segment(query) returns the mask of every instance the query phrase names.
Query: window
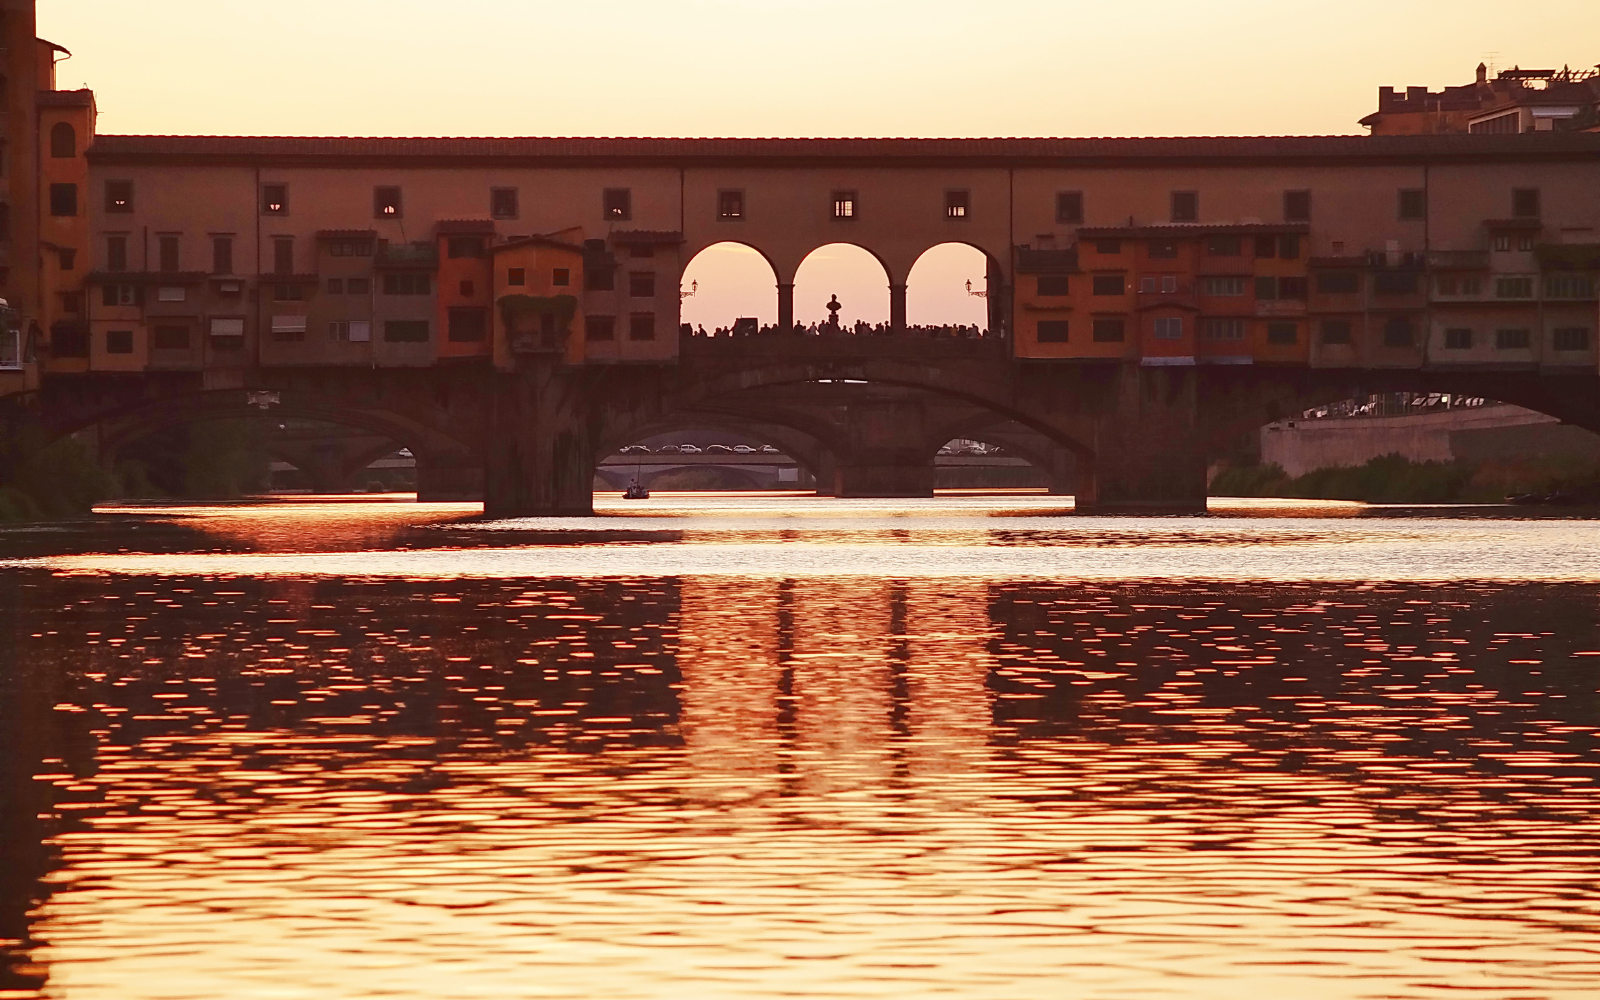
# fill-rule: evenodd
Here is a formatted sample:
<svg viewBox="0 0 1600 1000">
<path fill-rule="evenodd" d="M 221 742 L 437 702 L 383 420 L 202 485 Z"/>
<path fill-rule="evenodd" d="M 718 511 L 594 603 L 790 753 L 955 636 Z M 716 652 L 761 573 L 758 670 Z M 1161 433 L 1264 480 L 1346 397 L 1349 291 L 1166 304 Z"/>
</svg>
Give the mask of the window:
<svg viewBox="0 0 1600 1000">
<path fill-rule="evenodd" d="M 1472 348 L 1473 332 L 1470 328 L 1449 328 L 1444 331 L 1444 348 L 1451 350 L 1468 350 Z"/>
<path fill-rule="evenodd" d="M 142 305 L 142 297 L 138 286 L 130 284 L 107 284 L 102 287 L 102 304 L 108 307 Z"/>
<path fill-rule="evenodd" d="M 637 313 L 630 316 L 629 333 L 629 339 L 633 341 L 647 341 L 655 339 L 655 317 L 653 313 Z"/>
<path fill-rule="evenodd" d="M 1272 276 L 1254 278 L 1255 292 L 1255 297 L 1260 300 L 1273 300 L 1278 298 L 1278 280 Z"/>
<path fill-rule="evenodd" d="M 1512 190 L 1512 216 L 1519 218 L 1537 218 L 1541 215 L 1540 190 L 1536 188 L 1522 188 Z"/>
<path fill-rule="evenodd" d="M 1065 296 L 1069 294 L 1069 275 L 1040 275 L 1037 279 L 1037 294 L 1042 297 Z"/>
<path fill-rule="evenodd" d="M 161 272 L 176 272 L 180 270 L 179 247 L 179 236 L 171 234 L 166 234 L 157 236 L 158 244 L 158 267 Z"/>
<path fill-rule="evenodd" d="M 585 321 L 585 340 L 590 341 L 613 341 L 615 337 L 615 317 L 609 316 L 586 316 Z"/>
<path fill-rule="evenodd" d="M 1225 257 L 1240 256 L 1242 251 L 1242 242 L 1239 237 L 1222 235 L 1209 237 L 1204 246 L 1206 255 Z"/>
<path fill-rule="evenodd" d="M 1530 252 L 1534 249 L 1535 243 L 1535 239 L 1533 235 L 1524 234 L 1517 237 L 1517 249 L 1521 252 Z"/>
<path fill-rule="evenodd" d="M 1176 191 L 1171 193 L 1171 222 L 1194 222 L 1198 220 L 1198 192 L 1192 191 Z"/>
<path fill-rule="evenodd" d="M 388 295 L 429 295 L 431 286 L 431 275 L 425 272 L 388 272 L 383 275 L 383 294 Z"/>
<path fill-rule="evenodd" d="M 1307 296 L 1306 278 L 1296 276 L 1285 276 L 1278 279 L 1278 298 L 1285 300 L 1304 300 Z"/>
<path fill-rule="evenodd" d="M 83 309 L 83 303 L 82 292 L 60 292 L 63 312 L 71 314 L 80 314 Z"/>
<path fill-rule="evenodd" d="M 123 272 L 127 270 L 127 237 L 123 235 L 111 235 L 106 238 L 106 250 L 107 270 L 113 272 Z"/>
<path fill-rule="evenodd" d="M 1373 280 L 1373 290 L 1375 294 L 1409 294 L 1417 292 L 1419 288 L 1419 274 L 1413 271 L 1387 271 L 1375 274 Z"/>
<path fill-rule="evenodd" d="M 299 284 L 291 283 L 280 283 L 273 286 L 273 301 L 285 302 L 302 301 L 304 297 L 304 290 Z"/>
<path fill-rule="evenodd" d="M 1589 346 L 1589 329 L 1582 327 L 1566 327 L 1553 329 L 1553 349 L 1557 351 L 1572 351 L 1587 350 Z"/>
<path fill-rule="evenodd" d="M 75 249 L 64 248 L 58 251 L 58 263 L 60 271 L 75 271 L 76 253 Z"/>
<path fill-rule="evenodd" d="M 552 285 L 557 286 L 570 286 L 570 269 L 566 268 L 555 268 L 552 272 Z"/>
<path fill-rule="evenodd" d="M 1498 277 L 1495 281 L 1495 293 L 1497 298 L 1508 299 L 1524 299 L 1533 297 L 1534 287 L 1533 278 L 1529 276 L 1522 277 Z"/>
<path fill-rule="evenodd" d="M 182 286 L 162 286 L 157 288 L 157 302 L 186 302 L 186 288 Z"/>
<path fill-rule="evenodd" d="M 1563 299 L 1590 299 L 1596 297 L 1596 286 L 1593 278 L 1581 275 L 1554 275 L 1544 278 L 1544 294 L 1546 298 Z"/>
<path fill-rule="evenodd" d="M 281 275 L 294 274 L 294 238 L 286 236 L 273 237 L 273 249 L 274 273 Z"/>
<path fill-rule="evenodd" d="M 344 279 L 336 277 L 330 277 L 327 282 L 327 290 L 329 294 L 340 295 L 344 294 Z"/>
<path fill-rule="evenodd" d="M 131 213 L 133 209 L 133 183 L 129 180 L 107 180 L 105 186 L 105 212 L 110 213 Z"/>
<path fill-rule="evenodd" d="M 1041 343 L 1067 343 L 1069 338 L 1069 320 L 1040 320 L 1037 324 L 1037 340 Z"/>
<path fill-rule="evenodd" d="M 384 341 L 392 343 L 420 343 L 429 341 L 429 323 L 425 320 L 387 320 L 384 324 Z"/>
<path fill-rule="evenodd" d="M 1083 195 L 1081 191 L 1064 191 L 1056 193 L 1056 219 L 1057 223 L 1078 224 L 1083 222 Z"/>
<path fill-rule="evenodd" d="M 1261 259 L 1269 259 L 1276 256 L 1277 244 L 1275 237 L 1268 235 L 1254 237 L 1254 257 Z"/>
<path fill-rule="evenodd" d="M 1120 296 L 1124 294 L 1126 289 L 1125 276 L 1120 274 L 1113 275 L 1094 275 L 1092 279 L 1092 293 L 1097 296 Z"/>
<path fill-rule="evenodd" d="M 655 293 L 655 273 L 647 271 L 637 271 L 629 273 L 629 296 L 638 298 L 653 297 Z"/>
<path fill-rule="evenodd" d="M 1291 260 L 1300 257 L 1300 240 L 1298 236 L 1289 234 L 1278 237 L 1278 256 L 1282 259 Z"/>
<path fill-rule="evenodd" d="M 1283 201 L 1283 213 L 1285 221 L 1292 222 L 1308 222 L 1311 218 L 1311 192 L 1307 190 L 1289 190 L 1284 192 Z"/>
<path fill-rule="evenodd" d="M 1100 343 L 1123 342 L 1125 338 L 1125 321 L 1120 318 L 1095 318 L 1092 324 L 1092 338 L 1094 342 Z"/>
<path fill-rule="evenodd" d="M 1208 340 L 1220 340 L 1243 341 L 1245 333 L 1245 320 L 1238 318 L 1209 318 L 1204 320 L 1203 331 L 1204 338 Z"/>
<path fill-rule="evenodd" d="M 373 245 L 369 240 L 335 240 L 328 243 L 328 252 L 330 256 L 339 257 L 363 257 L 372 255 Z"/>
<path fill-rule="evenodd" d="M 461 297 L 472 297 L 475 293 L 475 283 L 471 280 L 461 280 L 458 285 L 458 292 Z"/>
<path fill-rule="evenodd" d="M 401 189 L 397 186 L 376 186 L 374 190 L 374 218 L 402 218 L 402 200 Z"/>
<path fill-rule="evenodd" d="M 1267 344 L 1277 346 L 1287 346 L 1296 344 L 1298 337 L 1298 324 L 1293 322 L 1276 321 L 1267 324 Z"/>
<path fill-rule="evenodd" d="M 75 217 L 78 213 L 78 189 L 75 183 L 51 183 L 50 188 L 50 211 L 52 216 L 59 217 Z"/>
<path fill-rule="evenodd" d="M 1497 350 L 1505 350 L 1526 349 L 1530 347 L 1531 341 L 1530 330 L 1523 328 L 1497 329 L 1495 333 L 1495 345 Z"/>
<path fill-rule="evenodd" d="M 519 214 L 519 202 L 518 189 L 514 187 L 499 187 L 490 189 L 490 214 L 493 219 L 517 219 Z"/>
<path fill-rule="evenodd" d="M 743 190 L 720 190 L 717 197 L 717 210 L 718 218 L 725 220 L 738 220 L 744 218 L 743 205 Z"/>
<path fill-rule="evenodd" d="M 485 244 L 484 238 L 480 236 L 452 236 L 447 241 L 447 258 L 455 259 L 480 258 L 484 256 Z"/>
<path fill-rule="evenodd" d="M 190 346 L 190 328 L 185 325 L 156 325 L 153 330 L 153 348 L 159 350 L 187 350 Z"/>
<path fill-rule="evenodd" d="M 1422 189 L 1400 189 L 1398 193 L 1398 210 L 1397 215 L 1400 220 L 1421 220 L 1426 218 L 1427 210 L 1426 190 Z"/>
<path fill-rule="evenodd" d="M 1411 320 L 1405 316 L 1393 316 L 1384 323 L 1384 346 L 1400 348 L 1413 346 L 1413 330 Z"/>
<path fill-rule="evenodd" d="M 233 271 L 233 238 L 226 236 L 217 236 L 212 238 L 213 248 L 212 274 L 231 275 Z"/>
<path fill-rule="evenodd" d="M 966 190 L 948 190 L 945 194 L 945 218 L 954 220 L 967 218 L 970 210 L 970 193 Z"/>
<path fill-rule="evenodd" d="M 631 189 L 623 188 L 608 188 L 603 191 L 603 217 L 608 221 L 626 221 L 631 220 Z"/>
<path fill-rule="evenodd" d="M 835 191 L 832 196 L 833 208 L 833 219 L 852 220 L 857 217 L 857 205 L 858 201 L 857 192 L 853 191 Z"/>
<path fill-rule="evenodd" d="M 52 158 L 75 158 L 77 154 L 76 130 L 69 122 L 58 122 L 52 126 L 50 133 L 50 149 Z"/>
<path fill-rule="evenodd" d="M 1241 276 L 1212 276 L 1201 279 L 1201 286 L 1203 294 L 1210 296 L 1241 296 L 1245 294 L 1245 278 Z"/>
<path fill-rule="evenodd" d="M 213 350 L 227 351 L 242 350 L 244 343 L 244 318 L 225 318 L 217 317 L 210 320 L 210 344 Z"/>
<path fill-rule="evenodd" d="M 87 328 L 77 324 L 61 324 L 53 326 L 51 333 L 50 344 L 52 352 L 56 357 L 87 358 L 91 354 Z"/>
<path fill-rule="evenodd" d="M 1352 343 L 1352 326 L 1349 320 L 1323 320 L 1320 324 L 1320 338 L 1322 343 L 1326 345 L 1346 345 Z"/>
<path fill-rule="evenodd" d="M 1506 252 L 1511 250 L 1511 237 L 1507 234 L 1498 234 L 1493 237 L 1492 245 L 1494 250 L 1500 252 Z"/>
<path fill-rule="evenodd" d="M 107 330 L 106 335 L 106 354 L 133 354 L 133 330 Z"/>
<path fill-rule="evenodd" d="M 1478 276 L 1465 276 L 1460 278 L 1460 294 L 1474 296 L 1479 295 L 1482 287 L 1481 280 Z"/>
<path fill-rule="evenodd" d="M 270 331 L 272 340 L 279 342 L 304 342 L 307 326 L 307 317 L 303 315 L 273 315 L 271 319 Z"/>
<path fill-rule="evenodd" d="M 1153 335 L 1156 340 L 1178 340 L 1182 338 L 1183 332 L 1183 322 L 1181 317 L 1161 317 L 1153 320 Z"/>
<path fill-rule="evenodd" d="M 1094 241 L 1095 251 L 1100 254 L 1115 255 L 1121 253 L 1121 241 L 1116 239 L 1101 239 Z"/>
<path fill-rule="evenodd" d="M 1151 259 L 1173 259 L 1178 256 L 1177 243 L 1170 241 L 1153 241 L 1148 244 L 1148 254 Z"/>
<path fill-rule="evenodd" d="M 1360 275 L 1356 272 L 1350 271 L 1320 272 L 1316 278 L 1317 292 L 1331 294 L 1349 294 L 1358 292 L 1360 285 Z"/>
<path fill-rule="evenodd" d="M 584 273 L 584 286 L 586 290 L 595 291 L 613 291 L 615 281 L 614 264 L 608 257 L 602 260 L 586 262 Z"/>
<path fill-rule="evenodd" d="M 369 321 L 341 320 L 329 322 L 328 329 L 329 339 L 338 342 L 370 342 L 371 336 L 371 325 Z"/>
<path fill-rule="evenodd" d="M 370 279 L 363 277 L 351 277 L 346 279 L 346 293 L 353 295 L 365 295 L 370 293 L 371 287 Z"/>
<path fill-rule="evenodd" d="M 1454 275 L 1438 275 L 1435 281 L 1435 292 L 1440 295 L 1451 296 L 1459 294 L 1459 278 Z"/>
<path fill-rule="evenodd" d="M 524 286 L 526 283 L 526 272 L 524 268 L 510 268 L 507 272 L 507 284 L 510 286 Z"/>
<path fill-rule="evenodd" d="M 487 339 L 489 324 L 489 314 L 487 309 L 479 307 L 458 307 L 449 309 L 447 338 L 452 342 L 480 342 Z"/>
<path fill-rule="evenodd" d="M 262 214 L 271 215 L 287 215 L 289 210 L 288 189 L 287 185 L 281 184 L 264 184 L 262 188 Z"/>
</svg>

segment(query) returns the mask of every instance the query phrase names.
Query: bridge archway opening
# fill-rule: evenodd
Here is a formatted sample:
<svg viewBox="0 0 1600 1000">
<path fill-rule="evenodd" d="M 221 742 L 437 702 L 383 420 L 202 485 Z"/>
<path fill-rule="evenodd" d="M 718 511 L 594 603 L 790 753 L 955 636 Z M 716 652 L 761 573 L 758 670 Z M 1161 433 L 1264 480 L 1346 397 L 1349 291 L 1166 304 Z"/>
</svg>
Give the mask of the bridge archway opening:
<svg viewBox="0 0 1600 1000">
<path fill-rule="evenodd" d="M 1000 300 L 999 282 L 994 278 L 1000 272 L 988 254 L 968 243 L 951 242 L 936 245 L 923 252 L 912 266 L 907 279 L 907 325 L 914 330 L 949 332 L 992 330 L 991 310 Z"/>
<path fill-rule="evenodd" d="M 1050 470 L 1039 466 L 1032 457 L 1004 444 L 979 437 L 962 437 L 950 439 L 938 449 L 935 458 L 935 488 L 942 490 L 1050 490 L 1052 483 Z"/>
<path fill-rule="evenodd" d="M 836 296 L 839 305 L 837 320 L 842 329 L 886 328 L 890 321 L 890 277 L 884 264 L 869 251 L 855 244 L 833 243 L 816 248 L 801 263 L 796 272 L 794 286 L 794 317 L 797 325 L 824 330 L 834 312 L 827 307 Z"/>
<path fill-rule="evenodd" d="M 778 315 L 777 276 L 773 266 L 761 252 L 746 244 L 730 241 L 713 244 L 699 251 L 689 262 L 682 275 L 680 321 L 696 331 L 703 329 L 710 335 L 720 329 L 731 330 L 739 319 L 754 319 L 760 327 L 776 325 Z"/>
<path fill-rule="evenodd" d="M 620 491 L 636 480 L 652 491 L 716 493 L 799 490 L 814 486 L 817 443 L 803 432 L 729 417 L 725 419 L 686 416 L 666 419 L 635 430 L 630 441 L 601 458 L 596 469 L 594 489 L 600 493 Z"/>
</svg>

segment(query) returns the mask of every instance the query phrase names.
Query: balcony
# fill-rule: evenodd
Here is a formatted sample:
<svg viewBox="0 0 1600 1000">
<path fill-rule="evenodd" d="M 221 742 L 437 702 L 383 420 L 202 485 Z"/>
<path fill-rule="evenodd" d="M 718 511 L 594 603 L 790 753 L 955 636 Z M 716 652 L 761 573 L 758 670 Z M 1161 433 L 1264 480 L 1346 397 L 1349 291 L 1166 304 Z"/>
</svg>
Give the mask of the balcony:
<svg viewBox="0 0 1600 1000">
<path fill-rule="evenodd" d="M 1489 266 L 1489 252 L 1481 250 L 1435 250 L 1426 252 L 1426 261 L 1428 269 L 1437 270 L 1478 271 L 1487 270 Z"/>
<path fill-rule="evenodd" d="M 1307 313 L 1307 302 L 1303 299 L 1292 299 L 1281 298 L 1269 300 L 1256 300 L 1255 315 L 1259 317 L 1304 317 Z"/>
<path fill-rule="evenodd" d="M 375 264 L 377 268 L 396 269 L 437 270 L 439 263 L 439 250 L 437 244 L 433 242 L 398 244 L 381 243 L 377 249 Z"/>
<path fill-rule="evenodd" d="M 1163 282 L 1159 279 L 1140 279 L 1139 286 L 1136 296 L 1136 308 L 1141 309 L 1164 307 L 1177 307 L 1194 309 L 1198 307 L 1195 286 L 1192 281 Z"/>
</svg>

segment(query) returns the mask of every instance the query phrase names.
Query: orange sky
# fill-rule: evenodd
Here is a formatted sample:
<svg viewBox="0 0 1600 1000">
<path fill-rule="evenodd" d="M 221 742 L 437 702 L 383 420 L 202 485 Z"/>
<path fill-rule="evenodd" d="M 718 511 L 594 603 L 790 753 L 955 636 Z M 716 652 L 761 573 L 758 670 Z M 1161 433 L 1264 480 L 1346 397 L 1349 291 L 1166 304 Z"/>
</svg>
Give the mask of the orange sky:
<svg viewBox="0 0 1600 1000">
<path fill-rule="evenodd" d="M 1372 108 L 1377 85 L 1466 83 L 1479 60 L 1527 66 L 1591 65 L 1600 58 L 1600 2 L 1548 0 L 1526 8 L 1483 0 L 1352 0 L 1340 4 L 1261 0 L 1102 2 L 1079 0 L 703 0 L 611 0 L 607 4 L 474 0 L 277 0 L 270 4 L 195 0 L 39 0 L 40 33 L 75 53 L 61 68 L 60 86 L 96 88 L 105 132 L 420 135 L 1059 135 L 1350 133 Z"/>
</svg>

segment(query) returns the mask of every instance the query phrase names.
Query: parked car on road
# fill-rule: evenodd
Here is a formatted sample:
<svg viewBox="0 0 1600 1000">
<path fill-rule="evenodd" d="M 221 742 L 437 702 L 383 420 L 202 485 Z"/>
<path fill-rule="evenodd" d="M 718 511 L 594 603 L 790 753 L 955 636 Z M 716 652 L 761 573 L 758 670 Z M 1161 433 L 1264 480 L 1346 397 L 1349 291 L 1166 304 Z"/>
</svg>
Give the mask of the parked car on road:
<svg viewBox="0 0 1600 1000">
<path fill-rule="evenodd" d="M 621 454 L 649 454 L 651 449 L 647 446 L 642 444 L 634 444 L 623 447 L 620 451 Z"/>
<path fill-rule="evenodd" d="M 711 444 L 704 449 L 706 453 L 732 454 L 733 449 L 726 445 L 719 444 Z"/>
<path fill-rule="evenodd" d="M 737 454 L 753 454 L 757 453 L 757 448 L 743 444 L 739 444 L 732 447 L 732 451 Z"/>
<path fill-rule="evenodd" d="M 677 451 L 682 454 L 698 454 L 702 453 L 702 449 L 696 445 L 686 443 L 677 447 Z"/>
<path fill-rule="evenodd" d="M 676 445 L 666 445 L 656 450 L 658 454 L 676 454 L 680 453 L 680 446 Z"/>
<path fill-rule="evenodd" d="M 769 445 L 763 445 L 759 448 L 759 452 L 763 454 L 780 454 L 779 449 Z"/>
</svg>

